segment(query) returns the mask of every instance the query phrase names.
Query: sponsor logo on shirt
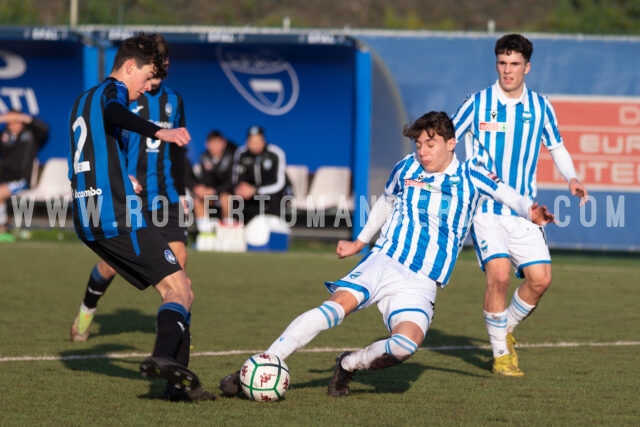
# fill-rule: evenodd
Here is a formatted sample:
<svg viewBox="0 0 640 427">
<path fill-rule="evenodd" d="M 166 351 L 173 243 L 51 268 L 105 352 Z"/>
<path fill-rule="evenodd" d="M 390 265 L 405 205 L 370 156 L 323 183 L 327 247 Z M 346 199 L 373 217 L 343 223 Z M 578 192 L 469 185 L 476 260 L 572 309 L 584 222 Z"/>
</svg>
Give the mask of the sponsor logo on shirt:
<svg viewBox="0 0 640 427">
<path fill-rule="evenodd" d="M 404 182 L 404 186 L 407 187 L 414 187 L 424 189 L 431 190 L 432 188 L 431 184 L 423 181 L 421 181 L 410 179 L 405 179 Z"/>
<path fill-rule="evenodd" d="M 479 131 L 496 132 L 507 132 L 508 130 L 508 124 L 505 122 L 480 122 L 479 125 Z"/>
<path fill-rule="evenodd" d="M 102 195 L 102 191 L 101 188 L 94 189 L 93 187 L 88 188 L 90 189 L 80 191 L 76 190 L 74 192 L 74 198 L 78 199 L 81 198 L 85 198 L 89 197 Z"/>
<path fill-rule="evenodd" d="M 421 188 L 425 190 L 432 190 L 434 189 L 431 183 L 422 181 L 417 181 L 414 179 L 405 179 L 404 182 L 404 186 L 407 187 L 412 187 Z"/>
<path fill-rule="evenodd" d="M 490 179 L 497 183 L 500 183 L 501 181 L 501 180 L 495 173 L 491 172 L 490 171 L 487 175 Z"/>
</svg>

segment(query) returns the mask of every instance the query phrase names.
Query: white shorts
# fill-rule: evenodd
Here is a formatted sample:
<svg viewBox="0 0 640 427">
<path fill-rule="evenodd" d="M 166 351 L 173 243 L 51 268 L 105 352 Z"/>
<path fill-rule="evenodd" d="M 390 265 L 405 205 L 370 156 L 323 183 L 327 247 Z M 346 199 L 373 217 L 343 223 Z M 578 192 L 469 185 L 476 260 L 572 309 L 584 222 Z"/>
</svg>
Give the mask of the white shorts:
<svg viewBox="0 0 640 427">
<path fill-rule="evenodd" d="M 480 266 L 484 271 L 484 265 L 489 261 L 496 258 L 509 258 L 516 269 L 516 274 L 518 278 L 523 278 L 522 269 L 528 266 L 541 263 L 551 263 L 549 250 L 543 228 L 522 217 L 517 216 L 497 215 L 490 213 L 478 213 L 474 219 L 472 233 L 474 245 Z"/>
<path fill-rule="evenodd" d="M 435 301 L 438 286 L 436 282 L 421 274 L 413 272 L 401 264 L 385 255 L 378 252 L 370 252 L 352 271 L 338 281 L 325 283 L 330 292 L 334 292 L 339 289 L 351 292 L 357 299 L 359 304 L 357 310 L 364 309 L 375 303 L 382 314 L 385 325 L 390 332 L 396 324 L 405 321 L 410 321 L 418 325 L 425 334 L 433 318 Z"/>
</svg>

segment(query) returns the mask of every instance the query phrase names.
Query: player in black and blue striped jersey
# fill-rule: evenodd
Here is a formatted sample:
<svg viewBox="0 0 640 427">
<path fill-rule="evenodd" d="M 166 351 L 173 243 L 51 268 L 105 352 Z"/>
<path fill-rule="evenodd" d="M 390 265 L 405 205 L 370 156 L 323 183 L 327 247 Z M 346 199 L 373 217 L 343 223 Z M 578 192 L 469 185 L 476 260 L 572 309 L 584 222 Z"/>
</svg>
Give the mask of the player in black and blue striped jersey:
<svg viewBox="0 0 640 427">
<path fill-rule="evenodd" d="M 189 340 L 190 311 L 193 295 L 189 281 L 175 254 L 160 233 L 140 212 L 141 198 L 134 193 L 134 181 L 130 179 L 127 168 L 127 156 L 132 132 L 182 146 L 190 141 L 189 133 L 185 127 L 167 129 L 133 114 L 128 108 L 129 102 L 137 100 L 151 89 L 151 80 L 157 77 L 163 78 L 166 73 L 166 55 L 162 53 L 155 35 L 140 34 L 122 42 L 116 55 L 112 72 L 104 81 L 80 95 L 73 106 L 70 116 L 70 134 L 69 175 L 72 187 L 74 225 L 79 238 L 115 271 L 140 290 L 152 286 L 161 294 L 163 301 L 158 311 L 156 341 L 152 355 L 141 364 L 141 373 L 146 377 L 161 377 L 167 379 L 176 389 L 184 391 L 190 400 L 202 400 L 215 398 L 201 387 L 198 377 L 184 365 L 175 360 L 179 352 L 188 352 L 183 359 L 188 361 L 189 346 L 182 345 Z M 86 313 L 81 311 L 71 330 L 80 325 Z"/>
</svg>

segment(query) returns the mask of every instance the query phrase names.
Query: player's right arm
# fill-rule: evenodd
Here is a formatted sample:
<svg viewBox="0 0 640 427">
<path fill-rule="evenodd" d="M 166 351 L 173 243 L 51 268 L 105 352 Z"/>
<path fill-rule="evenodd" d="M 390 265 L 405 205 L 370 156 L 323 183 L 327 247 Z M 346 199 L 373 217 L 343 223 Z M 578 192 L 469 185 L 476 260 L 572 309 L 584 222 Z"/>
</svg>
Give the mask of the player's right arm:
<svg viewBox="0 0 640 427">
<path fill-rule="evenodd" d="M 373 206 L 365 225 L 359 234 L 357 239 L 353 241 L 347 241 L 343 240 L 339 241 L 336 250 L 338 257 L 342 259 L 358 253 L 369 243 L 374 236 L 381 228 L 389 216 L 393 211 L 395 196 L 383 193 Z"/>
<path fill-rule="evenodd" d="M 175 143 L 180 146 L 186 145 L 191 139 L 189 133 L 186 128 L 164 129 L 152 122 L 138 116 L 127 109 L 125 105 L 119 102 L 109 102 L 105 108 L 104 113 L 105 120 L 121 128 L 129 130 L 147 137 Z"/>
<path fill-rule="evenodd" d="M 395 165 L 385 186 L 385 190 L 373 206 L 370 212 L 366 222 L 357 239 L 353 241 L 339 241 L 336 250 L 338 257 L 343 258 L 359 253 L 366 246 L 385 223 L 387 219 L 392 213 L 394 209 L 396 199 L 402 190 L 402 186 L 400 182 L 400 174 L 406 162 L 412 155 L 409 155 Z"/>
</svg>

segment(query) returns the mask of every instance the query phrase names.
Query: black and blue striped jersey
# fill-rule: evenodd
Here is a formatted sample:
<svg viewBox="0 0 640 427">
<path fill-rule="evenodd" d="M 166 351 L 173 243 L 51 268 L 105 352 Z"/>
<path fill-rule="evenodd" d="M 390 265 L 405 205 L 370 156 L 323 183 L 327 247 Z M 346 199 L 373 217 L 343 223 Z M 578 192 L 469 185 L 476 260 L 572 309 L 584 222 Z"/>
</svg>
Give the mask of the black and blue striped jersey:
<svg viewBox="0 0 640 427">
<path fill-rule="evenodd" d="M 128 175 L 134 175 L 143 188 L 140 194 L 144 206 L 149 210 L 160 209 L 160 202 L 177 203 L 180 196 L 185 194 L 184 183 L 184 169 L 185 149 L 174 144 L 136 134 L 130 134 L 127 155 L 127 162 Z M 129 105 L 130 111 L 145 119 L 150 121 L 163 128 L 171 128 L 185 127 L 186 123 L 182 97 L 176 92 L 162 83 L 157 89 L 147 92 L 141 97 Z"/>
<path fill-rule="evenodd" d="M 128 90 L 124 83 L 110 77 L 96 86 L 81 94 L 76 101 L 70 113 L 70 151 L 68 156 L 69 172 L 73 196 L 73 218 L 76 231 L 81 239 L 91 241 L 112 237 L 146 227 L 143 215 L 131 215 L 131 208 L 136 209 L 138 202 L 126 170 L 127 130 L 153 136 L 160 128 L 154 124 L 139 118 L 127 110 Z"/>
</svg>

